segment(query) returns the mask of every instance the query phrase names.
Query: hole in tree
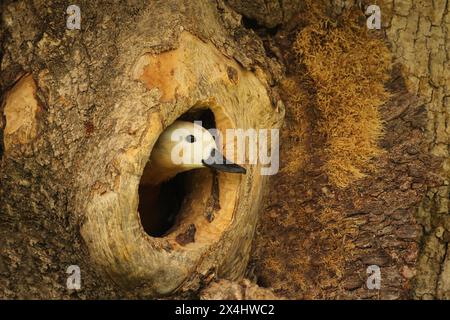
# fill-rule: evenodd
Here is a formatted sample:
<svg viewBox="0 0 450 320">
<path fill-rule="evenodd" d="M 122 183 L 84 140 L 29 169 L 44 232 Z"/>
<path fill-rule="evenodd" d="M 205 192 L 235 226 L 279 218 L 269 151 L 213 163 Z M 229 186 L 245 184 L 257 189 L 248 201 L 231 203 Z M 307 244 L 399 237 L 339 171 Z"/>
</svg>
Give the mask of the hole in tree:
<svg viewBox="0 0 450 320">
<path fill-rule="evenodd" d="M 271 28 L 266 27 L 261 25 L 254 19 L 252 19 L 248 17 L 243 16 L 242 21 L 243 24 L 245 28 L 250 29 L 251 29 L 260 36 L 267 36 L 265 35 L 271 36 L 275 36 L 277 33 L 279 29 L 279 25 L 276 26 Z"/>
<path fill-rule="evenodd" d="M 166 235 L 176 228 L 180 218 L 179 214 L 182 208 L 184 200 L 188 196 L 196 196 L 192 193 L 198 188 L 192 188 L 192 181 L 200 181 L 203 179 L 196 179 L 196 175 L 202 174 L 200 171 L 207 169 L 196 169 L 177 174 L 176 176 L 157 185 L 151 185 L 142 181 L 146 179 L 141 178 L 141 182 L 139 186 L 139 212 L 141 223 L 146 233 L 154 237 L 162 237 Z M 196 108 L 189 111 L 177 119 L 191 122 L 198 121 L 202 121 L 202 126 L 207 129 L 216 128 L 214 113 L 209 109 L 198 109 Z M 151 168 L 149 171 L 145 170 L 143 175 L 159 174 L 156 172 L 150 172 Z M 213 177 L 213 175 L 208 175 L 208 177 Z M 209 183 L 208 180 L 203 183 Z"/>
</svg>

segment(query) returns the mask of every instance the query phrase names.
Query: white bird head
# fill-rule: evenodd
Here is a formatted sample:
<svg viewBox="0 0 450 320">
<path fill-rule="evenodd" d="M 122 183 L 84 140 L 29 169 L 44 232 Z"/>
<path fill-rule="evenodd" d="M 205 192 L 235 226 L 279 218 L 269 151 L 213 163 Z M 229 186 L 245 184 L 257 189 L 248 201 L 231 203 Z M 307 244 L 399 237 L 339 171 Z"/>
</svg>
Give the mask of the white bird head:
<svg viewBox="0 0 450 320">
<path fill-rule="evenodd" d="M 246 173 L 246 169 L 226 159 L 219 150 L 212 134 L 200 125 L 191 122 L 181 121 L 176 121 L 171 125 L 161 134 L 152 151 L 149 164 L 153 171 L 158 171 L 167 179 L 178 173 L 198 168 L 209 167 L 221 171 L 233 173 Z"/>
</svg>

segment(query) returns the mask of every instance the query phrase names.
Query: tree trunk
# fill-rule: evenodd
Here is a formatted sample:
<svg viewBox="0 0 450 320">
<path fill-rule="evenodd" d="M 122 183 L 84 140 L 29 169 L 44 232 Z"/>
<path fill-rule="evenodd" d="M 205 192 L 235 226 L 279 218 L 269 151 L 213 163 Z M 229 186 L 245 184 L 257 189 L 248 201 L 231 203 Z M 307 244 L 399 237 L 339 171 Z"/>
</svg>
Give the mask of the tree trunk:
<svg viewBox="0 0 450 320">
<path fill-rule="evenodd" d="M 448 240 L 448 132 L 448 89 L 449 84 L 448 45 L 449 7 L 447 1 L 438 2 L 401 0 L 380 2 L 382 29 L 370 31 L 389 45 L 394 64 L 387 87 L 392 97 L 380 109 L 384 125 L 384 135 L 379 144 L 386 152 L 375 158 L 377 170 L 343 188 L 338 188 L 331 182 L 322 165 L 327 161 L 323 154 L 324 144 L 317 129 L 320 112 L 318 105 L 319 76 L 311 71 L 311 66 L 300 66 L 307 77 L 300 77 L 295 94 L 287 87 L 286 121 L 281 133 L 280 159 L 289 159 L 269 186 L 270 193 L 264 204 L 248 274 L 257 277 L 260 285 L 269 287 L 290 298 L 400 299 L 415 298 L 448 298 L 449 258 L 447 254 Z M 336 29 L 341 30 L 350 24 L 366 28 L 365 8 L 376 1 L 331 1 L 321 2 L 305 1 L 308 5 L 291 24 L 279 31 L 273 42 L 279 45 L 285 60 L 292 66 L 292 55 L 286 49 L 293 45 L 287 39 L 295 39 L 297 33 L 320 21 L 316 35 L 326 35 Z M 354 65 L 370 71 L 383 56 L 383 45 L 371 49 L 378 54 L 378 59 L 372 60 L 363 55 Z M 298 167 L 290 155 L 297 141 L 304 141 L 303 146 L 309 151 L 298 170 L 290 170 Z M 378 268 L 381 281 L 380 288 L 367 288 L 373 266 Z M 357 58 L 360 48 L 355 41 L 345 53 Z M 291 67 L 287 72 L 289 77 L 297 79 L 299 72 Z M 296 110 L 296 105 L 307 97 L 303 112 Z M 335 59 L 335 52 L 331 50 L 322 63 Z M 349 18 L 349 12 L 356 12 L 357 19 Z M 366 87 L 361 94 L 368 94 L 372 87 Z M 303 134 L 295 133 L 295 128 L 303 128 Z M 345 34 L 339 40 L 344 43 Z"/>
<path fill-rule="evenodd" d="M 242 278 L 248 261 L 260 200 L 266 180 L 259 165 L 249 168 L 246 175 L 214 174 L 207 170 L 194 171 L 182 177 L 183 199 L 176 224 L 164 234 L 152 237 L 144 231 L 139 215 L 159 215 L 155 208 L 144 208 L 138 213 L 138 200 L 152 196 L 150 191 L 139 188 L 140 178 L 153 146 L 161 132 L 176 119 L 182 117 L 202 120 L 212 113 L 215 126 L 220 130 L 236 128 L 277 128 L 283 116 L 282 106 L 270 88 L 278 65 L 266 57 L 261 42 L 253 39 L 240 25 L 239 16 L 219 1 L 177 1 L 138 1 L 132 5 L 80 1 L 81 30 L 67 30 L 66 25 L 66 2 L 26 1 L 3 3 L 1 92 L 3 97 L 1 184 L 0 231 L 0 296 L 4 298 L 58 298 L 157 297 L 172 294 L 187 295 L 217 277 L 235 280 Z M 66 289 L 67 267 L 78 264 L 81 271 L 81 291 Z M 175 198 L 162 199 L 168 207 Z"/>
<path fill-rule="evenodd" d="M 2 2 L 0 101 L 0 298 L 137 298 L 170 296 L 174 298 L 276 298 L 269 290 L 259 288 L 244 276 L 286 298 L 405 299 L 450 299 L 448 188 L 449 31 L 449 1 L 405 0 L 375 1 L 381 8 L 382 28 L 365 33 L 358 31 L 366 27 L 365 9 L 373 2 L 364 0 L 256 0 L 195 0 L 137 1 L 133 4 L 79 2 L 82 30 L 68 30 L 66 25 L 68 1 Z M 200 120 L 222 130 L 229 128 L 279 128 L 286 104 L 286 119 L 281 129 L 280 172 L 267 183 L 260 166 L 248 166 L 245 177 L 202 170 L 185 173 L 164 186 L 159 201 L 166 210 L 177 212 L 176 223 L 168 223 L 159 207 L 149 205 L 155 191 L 140 184 L 146 162 L 160 133 L 177 119 Z M 360 131 L 342 131 L 328 114 L 344 108 L 374 88 L 363 87 L 351 98 L 352 81 L 339 92 L 339 83 L 326 83 L 327 77 L 318 72 L 326 65 L 337 78 L 384 87 L 389 94 L 374 110 L 384 128 L 377 143 L 382 151 L 369 157 L 375 171 L 365 167 L 356 179 L 349 170 L 338 172 L 347 183 L 339 186 L 328 168 L 331 160 L 360 160 L 362 156 Z M 337 141 L 354 140 L 357 148 L 329 154 L 330 140 L 323 128 L 340 133 Z M 340 119 L 354 119 L 355 128 L 369 127 L 374 119 L 357 112 L 370 107 L 369 98 L 359 110 L 351 110 Z M 81 272 L 81 290 L 67 289 L 68 266 L 79 265 Z M 380 269 L 381 287 L 368 289 L 368 270 L 374 266 Z M 376 70 L 382 60 L 394 66 L 384 77 Z M 341 64 L 349 66 L 353 78 L 338 71 Z M 327 110 L 319 105 L 328 99 L 337 103 Z M 319 39 L 317 48 L 313 47 L 314 36 Z"/>
<path fill-rule="evenodd" d="M 384 5 L 386 32 L 397 61 L 404 66 L 409 91 L 421 98 L 426 108 L 427 115 L 426 126 L 426 136 L 428 148 L 428 152 L 443 159 L 440 171 L 443 181 L 435 187 L 429 188 L 425 198 L 418 211 L 418 221 L 422 227 L 421 249 L 417 265 L 417 275 L 413 292 L 414 297 L 420 299 L 450 299 L 450 257 L 447 253 L 450 239 L 450 222 L 448 202 L 449 198 L 448 180 L 449 176 L 449 152 L 450 132 L 449 128 L 450 88 L 450 61 L 449 57 L 450 47 L 450 9 L 448 1 L 433 1 L 416 0 L 412 1 L 385 1 Z"/>
</svg>

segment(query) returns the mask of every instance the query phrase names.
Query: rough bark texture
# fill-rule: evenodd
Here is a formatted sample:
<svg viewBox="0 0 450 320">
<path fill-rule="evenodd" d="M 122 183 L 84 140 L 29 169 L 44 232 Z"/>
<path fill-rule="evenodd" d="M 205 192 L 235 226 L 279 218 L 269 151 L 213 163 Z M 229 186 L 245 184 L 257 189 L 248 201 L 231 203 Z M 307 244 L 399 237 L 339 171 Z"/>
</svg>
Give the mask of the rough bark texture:
<svg viewBox="0 0 450 320">
<path fill-rule="evenodd" d="M 280 74 L 280 65 L 265 56 L 262 43 L 240 25 L 240 17 L 219 1 L 163 1 L 116 3 L 83 1 L 79 3 L 82 16 L 81 30 L 67 30 L 65 11 L 70 4 L 66 1 L 23 1 L 2 3 L 2 56 L 0 86 L 2 94 L 2 149 L 0 191 L 0 298 L 91 298 L 150 297 L 177 293 L 185 297 L 216 277 L 240 279 L 246 267 L 264 180 L 257 166 L 243 178 L 219 176 L 221 208 L 213 222 L 204 222 L 201 215 L 187 218 L 170 237 L 157 239 L 148 237 L 139 224 L 137 209 L 139 179 L 152 147 L 162 129 L 193 107 L 211 106 L 219 125 L 243 128 L 273 128 L 283 116 L 282 108 L 270 86 Z M 81 266 L 82 291 L 71 291 L 66 288 L 66 268 L 73 264 Z M 190 219 L 200 219 L 192 242 L 180 243 L 180 234 L 192 229 Z M 197 212 L 199 196 L 187 198 L 186 211 Z"/>
<path fill-rule="evenodd" d="M 320 169 L 319 160 L 313 158 L 304 169 L 294 175 L 278 175 L 271 180 L 270 191 L 255 241 L 255 253 L 252 263 L 260 285 L 273 288 L 276 293 L 292 298 L 375 298 L 390 299 L 411 297 L 411 279 L 415 273 L 421 230 L 414 217 L 427 185 L 432 182 L 426 178 L 432 162 L 426 151 L 422 132 L 426 108 L 413 97 L 403 90 L 396 93 L 383 112 L 386 123 L 386 136 L 381 144 L 387 152 L 377 160 L 377 173 L 354 183 L 349 188 L 339 189 L 329 184 L 326 176 Z M 370 265 L 379 265 L 382 273 L 382 290 L 367 290 L 366 283 L 367 276 L 366 269 Z M 293 147 L 286 138 L 281 150 L 281 157 Z M 316 148 L 312 133 L 310 143 L 312 156 L 321 149 L 319 144 Z"/>
<path fill-rule="evenodd" d="M 414 290 L 414 297 L 420 299 L 450 299 L 450 258 L 448 251 L 450 238 L 449 193 L 448 181 L 449 175 L 449 151 L 450 79 L 450 8 L 448 0 L 440 1 L 410 0 L 412 1 L 383 1 L 382 5 L 387 37 L 392 45 L 392 49 L 397 61 L 404 66 L 408 89 L 423 100 L 427 112 L 426 135 L 430 153 L 444 159 L 441 171 L 444 180 L 438 187 L 429 189 L 426 197 L 418 213 L 418 219 L 423 228 L 423 234 L 420 256 L 418 261 L 416 283 Z"/>
<path fill-rule="evenodd" d="M 0 186 L 0 298 L 125 298 L 148 297 L 150 284 L 143 281 L 144 268 L 127 278 L 119 268 L 107 277 L 103 268 L 91 263 L 93 257 L 79 230 L 98 208 L 111 204 L 106 200 L 86 208 L 90 193 L 102 195 L 123 185 L 118 177 L 128 156 L 137 161 L 133 152 L 117 160 L 117 155 L 131 146 L 141 153 L 149 152 L 151 143 L 145 133 L 155 107 L 162 115 L 162 126 L 167 125 L 189 105 L 205 99 L 214 88 L 206 80 L 199 91 L 181 87 L 178 92 L 166 81 L 139 73 L 146 87 L 131 77 L 140 57 L 151 60 L 154 54 L 179 49 L 181 34 L 190 34 L 219 51 L 220 58 L 234 60 L 240 76 L 251 70 L 265 86 L 273 106 L 281 107 L 275 87 L 285 75 L 296 77 L 301 70 L 292 70 L 292 44 L 296 34 L 305 24 L 304 2 L 287 0 L 247 1 L 179 1 L 172 0 L 129 4 L 81 2 L 83 19 L 81 31 L 66 31 L 64 13 L 70 3 L 63 1 L 6 2 L 2 4 L 0 93 L 8 95 L 10 104 L 1 104 L 0 133 L 1 178 Z M 281 134 L 281 171 L 271 181 L 255 239 L 247 277 L 287 298 L 378 298 L 450 299 L 450 222 L 448 214 L 449 138 L 449 9 L 449 1 L 407 0 L 375 1 L 381 8 L 383 30 L 377 31 L 390 45 L 395 65 L 387 86 L 392 96 L 382 110 L 386 133 L 380 145 L 386 152 L 376 159 L 377 171 L 343 189 L 334 186 L 321 168 L 323 140 L 316 130 L 317 110 L 314 85 L 309 78 L 301 87 L 307 92 L 307 101 L 303 119 L 296 119 L 288 92 L 283 92 L 287 107 L 287 118 Z M 226 298 L 237 299 L 274 297 L 271 292 L 248 282 L 212 281 L 217 276 L 239 277 L 245 265 L 253 229 L 241 227 L 244 251 L 231 253 L 232 261 L 221 271 L 214 268 L 227 252 L 223 251 L 203 263 L 183 285 L 181 292 L 175 297 Z M 346 23 L 340 19 L 346 11 L 358 8 L 360 15 L 371 1 L 323 0 L 330 24 Z M 66 290 L 66 267 L 72 264 L 81 265 L 83 291 Z M 285 170 L 293 161 L 290 151 L 300 145 L 308 151 L 305 165 L 295 172 Z M 381 268 L 381 290 L 368 290 L 366 267 L 375 264 Z M 171 54 L 155 59 L 164 63 L 172 60 Z M 235 82 L 234 72 L 226 72 L 229 84 Z M 241 223 L 255 223 L 256 214 Z M 147 89 L 151 86 L 164 87 L 162 92 Z M 178 103 L 163 103 L 178 95 Z M 171 78 L 170 69 L 157 71 Z M 16 109 L 16 100 L 28 108 Z M 264 123 L 276 123 L 261 114 Z M 298 130 L 304 131 L 304 141 L 299 139 Z M 160 277 L 166 280 L 171 277 L 162 271 Z M 136 172 L 140 170 L 128 165 L 127 170 Z M 131 111 L 136 117 L 122 117 Z M 442 179 L 433 174 L 439 168 Z M 123 277 L 126 285 L 117 285 Z M 18 124 L 15 119 L 27 119 Z"/>
<path fill-rule="evenodd" d="M 394 68 L 388 87 L 393 95 L 381 112 L 386 123 L 384 140 L 380 143 L 386 152 L 375 160 L 378 168 L 376 172 L 344 189 L 335 188 L 321 169 L 323 160 L 321 153 L 323 141 L 316 131 L 317 111 L 314 100 L 316 93 L 305 84 L 309 101 L 305 115 L 306 119 L 296 119 L 291 110 L 293 106 L 287 100 L 287 113 L 283 135 L 280 159 L 289 159 L 289 154 L 299 140 L 295 130 L 302 128 L 308 151 L 306 166 L 296 173 L 277 175 L 272 181 L 255 242 L 249 275 L 254 274 L 261 285 L 273 288 L 275 292 L 291 298 L 351 298 L 392 299 L 417 297 L 417 290 L 424 285 L 436 285 L 441 263 L 445 255 L 444 230 L 431 232 L 432 243 L 439 243 L 436 250 L 426 253 L 426 246 L 422 249 L 422 229 L 419 222 L 424 218 L 416 218 L 417 210 L 428 187 L 442 184 L 442 180 L 432 173 L 439 167 L 439 161 L 429 154 L 429 143 L 424 130 L 437 121 L 426 117 L 434 107 L 437 111 L 431 114 L 446 114 L 444 96 L 437 96 L 434 104 L 430 104 L 414 91 L 409 92 L 403 77 L 409 82 L 409 74 L 403 75 L 402 68 L 414 68 L 418 65 L 424 65 L 425 83 L 430 79 L 431 71 L 426 69 L 429 52 L 431 57 L 441 57 L 437 52 L 445 56 L 440 29 L 427 39 L 440 44 L 440 50 L 423 46 L 424 61 L 417 63 L 417 50 L 410 47 L 417 43 L 413 40 L 397 43 L 399 37 L 409 37 L 417 28 L 404 29 L 409 22 L 409 15 L 405 14 L 403 27 L 398 30 L 384 18 L 387 38 L 392 44 L 395 61 L 402 63 Z M 352 1 L 331 1 L 329 6 L 330 24 L 347 23 L 340 18 L 344 11 L 357 7 L 365 9 L 364 3 Z M 370 265 L 378 265 L 381 269 L 381 290 L 368 290 L 366 286 L 367 275 L 366 268 Z M 290 61 L 288 49 L 292 44 L 292 33 L 287 27 L 276 36 L 276 42 L 281 46 L 285 61 Z M 436 73 L 442 86 L 449 80 L 444 63 L 438 61 Z M 441 149 L 447 150 L 446 122 L 443 117 L 439 123 L 442 139 Z M 434 264 L 434 281 L 420 281 L 424 277 L 433 277 L 433 273 L 423 269 L 424 261 L 428 264 Z M 417 15 L 427 13 L 415 5 L 413 12 Z M 397 46 L 408 46 L 408 51 L 397 51 Z M 448 209 L 446 201 L 440 212 L 447 214 Z M 289 161 L 282 164 L 281 172 L 289 167 Z M 445 191 L 440 196 L 447 201 L 449 192 Z M 423 213 L 433 223 L 437 222 L 427 213 Z M 446 15 L 442 13 L 437 15 L 439 22 Z M 410 57 L 410 61 L 404 61 L 400 57 Z M 381 5 L 382 14 L 388 10 Z M 300 17 L 297 26 L 303 27 Z M 439 283 L 446 283 L 442 275 Z M 409 1 L 398 1 L 402 4 Z"/>
</svg>

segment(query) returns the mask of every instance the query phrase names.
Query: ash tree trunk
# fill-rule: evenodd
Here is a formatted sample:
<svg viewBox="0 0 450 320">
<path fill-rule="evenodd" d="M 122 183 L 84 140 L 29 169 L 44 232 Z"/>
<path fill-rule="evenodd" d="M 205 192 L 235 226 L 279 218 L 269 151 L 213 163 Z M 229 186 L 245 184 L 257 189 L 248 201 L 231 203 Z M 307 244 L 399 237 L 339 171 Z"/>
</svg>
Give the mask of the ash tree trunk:
<svg viewBox="0 0 450 320">
<path fill-rule="evenodd" d="M 326 15 L 327 25 L 321 30 L 325 35 L 332 29 L 349 23 L 348 13 L 357 11 L 359 24 L 366 24 L 365 9 L 372 4 L 377 4 L 381 12 L 381 29 L 371 31 L 386 42 L 392 55 L 393 69 L 386 87 L 392 96 L 380 110 L 384 124 L 384 134 L 380 144 L 385 153 L 376 159 L 378 170 L 342 189 L 329 184 L 328 178 L 320 169 L 322 146 L 313 134 L 316 114 L 313 89 L 307 96 L 313 100 L 305 105 L 313 116 L 306 117 L 312 133 L 307 132 L 305 145 L 309 148 L 311 160 L 295 175 L 276 175 L 268 189 L 274 190 L 263 207 L 261 220 L 255 240 L 251 265 L 261 284 L 292 298 L 399 299 L 449 299 L 449 277 L 448 160 L 449 132 L 448 128 L 449 52 L 448 30 L 450 25 L 448 1 L 435 2 L 418 0 L 380 1 L 304 1 L 315 13 Z M 369 277 L 368 268 L 374 265 L 380 272 L 380 289 L 369 289 L 367 283 Z M 290 151 L 289 139 L 296 139 L 297 135 L 287 132 L 280 151 L 281 158 Z M 290 112 L 288 103 L 286 121 L 289 126 L 302 125 L 303 118 L 297 124 L 289 118 L 295 118 L 295 111 Z M 295 39 L 287 25 L 278 42 L 282 44 L 291 36 Z M 301 31 L 308 22 L 303 16 L 308 16 L 308 11 L 302 11 L 298 16 Z M 293 185 L 297 186 L 295 200 L 279 196 L 290 191 Z"/>
<path fill-rule="evenodd" d="M 343 189 L 334 187 L 320 169 L 323 144 L 315 133 L 315 87 L 307 93 L 305 124 L 292 122 L 296 109 L 287 114 L 281 145 L 281 172 L 266 186 L 267 177 L 260 175 L 260 166 L 247 167 L 248 175 L 240 177 L 200 170 L 183 175 L 159 201 L 178 207 L 177 222 L 157 234 L 147 234 L 156 218 L 159 229 L 163 218 L 156 207 L 141 205 L 154 194 L 140 184 L 145 165 L 159 134 L 176 119 L 204 120 L 216 128 L 278 128 L 285 113 L 278 84 L 294 73 L 288 57 L 297 32 L 307 25 L 307 9 L 317 3 L 325 7 L 312 13 L 327 15 L 328 29 L 346 22 L 339 17 L 349 10 L 366 8 L 369 1 L 283 1 L 197 0 L 134 1 L 130 4 L 78 2 L 81 13 L 81 29 L 68 30 L 66 23 L 69 1 L 5 1 L 1 3 L 0 152 L 0 298 L 111 298 L 198 297 L 199 291 L 218 278 L 226 278 L 210 285 L 200 296 L 219 298 L 274 297 L 269 291 L 260 291 L 243 277 L 257 278 L 259 284 L 291 298 L 449 298 L 450 276 L 448 202 L 448 93 L 449 1 L 381 1 L 382 34 L 396 63 L 387 86 L 393 97 L 379 110 L 385 125 L 381 146 L 385 152 L 377 159 L 379 170 Z M 283 173 L 283 165 L 290 167 L 290 150 L 306 144 L 309 161 L 293 175 Z M 381 267 L 381 290 L 366 290 L 367 266 Z M 74 264 L 81 271 L 81 290 L 68 289 L 67 282 Z M 299 141 L 295 131 L 301 128 L 311 140 Z M 256 235 L 252 246 L 260 204 L 264 204 Z M 439 165 L 435 157 L 440 158 L 440 179 L 431 174 Z M 338 238 L 341 231 L 351 230 L 348 237 Z M 284 101 L 295 100 L 295 92 L 292 97 L 281 96 Z M 182 202 L 172 201 L 176 195 L 182 194 Z"/>
<path fill-rule="evenodd" d="M 1 111 L 0 250 L 0 298 L 81 298 L 156 297 L 169 295 L 188 296 L 215 278 L 242 279 L 248 260 L 261 196 L 264 189 L 266 177 L 261 175 L 260 166 L 249 167 L 245 176 L 217 173 L 207 170 L 199 170 L 183 176 L 183 201 L 180 205 L 177 223 L 163 235 L 152 236 L 144 232 L 142 215 L 158 215 L 154 207 L 138 213 L 138 203 L 152 194 L 140 188 L 140 180 L 153 146 L 161 132 L 177 118 L 184 117 L 201 120 L 212 116 L 213 125 L 222 131 L 228 128 L 277 128 L 283 116 L 283 107 L 271 87 L 280 73 L 280 65 L 265 56 L 262 43 L 240 25 L 240 16 L 220 1 L 136 1 L 129 4 L 85 1 L 77 2 L 81 15 L 81 29 L 68 29 L 66 9 L 72 4 L 66 1 L 6 1 L 1 4 L 2 20 L 1 72 L 0 85 L 2 97 Z M 67 281 L 77 283 L 77 266 L 81 276 L 81 291 L 67 286 Z M 167 205 L 174 199 L 165 199 Z"/>
<path fill-rule="evenodd" d="M 417 221 L 421 228 L 420 240 L 421 246 L 415 270 L 414 284 L 412 288 L 412 296 L 417 299 L 450 299 L 450 255 L 448 255 L 450 236 L 449 197 L 448 179 L 449 175 L 449 139 L 450 75 L 450 7 L 448 1 L 432 2 L 420 0 L 412 1 L 383 1 L 386 32 L 397 62 L 404 66 L 404 71 L 409 91 L 420 98 L 424 105 L 426 112 L 426 123 L 424 128 L 428 153 L 441 159 L 440 171 L 441 181 L 428 188 L 426 195 L 416 213 Z"/>
</svg>

